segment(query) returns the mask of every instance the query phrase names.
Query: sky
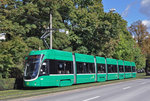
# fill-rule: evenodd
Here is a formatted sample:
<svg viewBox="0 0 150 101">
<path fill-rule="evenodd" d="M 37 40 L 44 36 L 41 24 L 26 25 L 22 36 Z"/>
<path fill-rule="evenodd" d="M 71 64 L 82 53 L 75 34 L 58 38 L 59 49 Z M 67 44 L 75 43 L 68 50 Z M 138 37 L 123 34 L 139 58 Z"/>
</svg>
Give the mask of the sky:
<svg viewBox="0 0 150 101">
<path fill-rule="evenodd" d="M 105 12 L 109 12 L 109 10 L 113 8 L 117 10 L 115 12 L 119 13 L 123 18 L 124 19 L 128 22 L 128 26 L 129 26 L 134 22 L 140 20 L 141 20 L 143 24 L 147 26 L 149 33 L 150 31 L 150 0 L 102 0 L 103 6 L 104 6 L 104 10 Z"/>
</svg>

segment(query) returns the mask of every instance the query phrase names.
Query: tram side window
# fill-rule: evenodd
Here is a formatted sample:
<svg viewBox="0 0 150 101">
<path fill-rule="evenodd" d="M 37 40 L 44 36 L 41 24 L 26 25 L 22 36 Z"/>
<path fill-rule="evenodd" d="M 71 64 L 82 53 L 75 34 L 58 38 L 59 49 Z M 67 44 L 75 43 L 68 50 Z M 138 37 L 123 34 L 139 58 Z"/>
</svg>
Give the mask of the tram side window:
<svg viewBox="0 0 150 101">
<path fill-rule="evenodd" d="M 117 65 L 107 65 L 108 67 L 108 73 L 117 73 Z"/>
<path fill-rule="evenodd" d="M 88 73 L 88 68 L 89 68 L 87 63 L 83 63 L 83 72 L 81 73 Z"/>
<path fill-rule="evenodd" d="M 50 74 L 73 74 L 73 63 L 70 61 L 54 60 L 50 60 Z"/>
<path fill-rule="evenodd" d="M 125 72 L 131 72 L 131 66 L 125 66 Z"/>
<path fill-rule="evenodd" d="M 135 66 L 132 66 L 132 72 L 136 72 L 136 70 Z"/>
<path fill-rule="evenodd" d="M 128 66 L 128 67 L 129 70 L 127 71 L 131 72 L 131 66 Z"/>
<path fill-rule="evenodd" d="M 129 70 L 128 66 L 125 66 L 125 72 L 129 72 Z"/>
<path fill-rule="evenodd" d="M 97 64 L 97 69 L 98 73 L 106 73 L 105 64 Z"/>
<path fill-rule="evenodd" d="M 65 74 L 64 63 L 65 62 L 58 62 L 57 64 L 57 68 L 56 66 L 58 73 L 59 74 Z"/>
<path fill-rule="evenodd" d="M 95 73 L 95 70 L 94 63 L 89 63 L 81 62 L 77 62 L 77 73 Z"/>
<path fill-rule="evenodd" d="M 88 67 L 90 67 L 88 69 L 89 73 L 95 73 L 95 68 L 94 63 L 88 63 Z"/>
<path fill-rule="evenodd" d="M 124 69 L 122 65 L 119 65 L 119 72 L 124 72 Z"/>
<path fill-rule="evenodd" d="M 107 65 L 108 71 L 108 73 L 112 73 L 112 65 Z"/>
<path fill-rule="evenodd" d="M 83 68 L 83 64 L 78 62 L 77 63 L 77 73 L 84 73 Z"/>
<path fill-rule="evenodd" d="M 113 73 L 117 73 L 117 65 L 112 65 L 112 71 Z"/>
<path fill-rule="evenodd" d="M 66 62 L 65 65 L 65 73 L 68 74 L 73 74 L 73 64 L 70 62 Z"/>
<path fill-rule="evenodd" d="M 57 71 L 56 64 L 56 60 L 50 60 L 49 66 L 50 65 L 49 67 L 51 68 L 49 69 L 50 71 L 49 70 L 50 74 L 57 74 L 58 72 Z"/>
</svg>

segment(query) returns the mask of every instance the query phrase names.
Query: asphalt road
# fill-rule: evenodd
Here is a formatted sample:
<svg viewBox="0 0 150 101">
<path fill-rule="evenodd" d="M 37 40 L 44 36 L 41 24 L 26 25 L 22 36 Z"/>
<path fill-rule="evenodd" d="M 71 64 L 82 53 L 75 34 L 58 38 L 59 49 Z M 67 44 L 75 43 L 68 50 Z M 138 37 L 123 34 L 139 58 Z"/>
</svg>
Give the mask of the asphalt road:
<svg viewBox="0 0 150 101">
<path fill-rule="evenodd" d="M 22 99 L 18 99 L 18 100 L 19 101 L 150 101 L 150 79 L 137 79 L 139 80 L 135 80 L 124 82 L 118 83 L 105 85 L 93 87 L 80 89 L 76 90 L 74 90 L 62 92 L 52 94 L 48 94 L 39 96 L 31 97 Z M 15 100 L 16 101 L 17 101 L 17 99 Z"/>
</svg>

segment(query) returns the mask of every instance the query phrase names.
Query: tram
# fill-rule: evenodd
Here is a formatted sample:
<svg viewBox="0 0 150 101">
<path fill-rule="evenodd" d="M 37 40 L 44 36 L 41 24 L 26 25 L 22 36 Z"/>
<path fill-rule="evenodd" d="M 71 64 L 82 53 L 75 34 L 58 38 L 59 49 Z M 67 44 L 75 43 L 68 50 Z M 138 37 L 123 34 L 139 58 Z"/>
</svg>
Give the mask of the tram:
<svg viewBox="0 0 150 101">
<path fill-rule="evenodd" d="M 110 80 L 124 79 L 129 78 L 135 78 L 136 76 L 136 66 L 134 62 L 119 60 L 108 58 L 83 54 L 67 52 L 68 51 L 63 51 L 52 49 L 50 50 L 43 50 L 31 51 L 26 59 L 24 73 L 24 86 L 27 87 L 41 87 L 60 86 L 69 86 L 75 84 L 87 83 L 92 82 L 102 82 Z"/>
</svg>

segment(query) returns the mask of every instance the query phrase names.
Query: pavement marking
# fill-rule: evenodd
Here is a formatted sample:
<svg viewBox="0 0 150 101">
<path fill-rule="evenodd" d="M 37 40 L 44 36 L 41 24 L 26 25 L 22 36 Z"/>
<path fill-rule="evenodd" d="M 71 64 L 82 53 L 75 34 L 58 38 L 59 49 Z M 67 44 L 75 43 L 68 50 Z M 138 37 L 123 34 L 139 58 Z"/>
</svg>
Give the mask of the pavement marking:
<svg viewBox="0 0 150 101">
<path fill-rule="evenodd" d="M 101 96 L 97 96 L 87 99 L 86 99 L 82 101 L 87 101 L 95 99 L 100 97 Z"/>
<path fill-rule="evenodd" d="M 131 88 L 130 86 L 126 87 L 122 89 L 125 90 Z"/>
</svg>

